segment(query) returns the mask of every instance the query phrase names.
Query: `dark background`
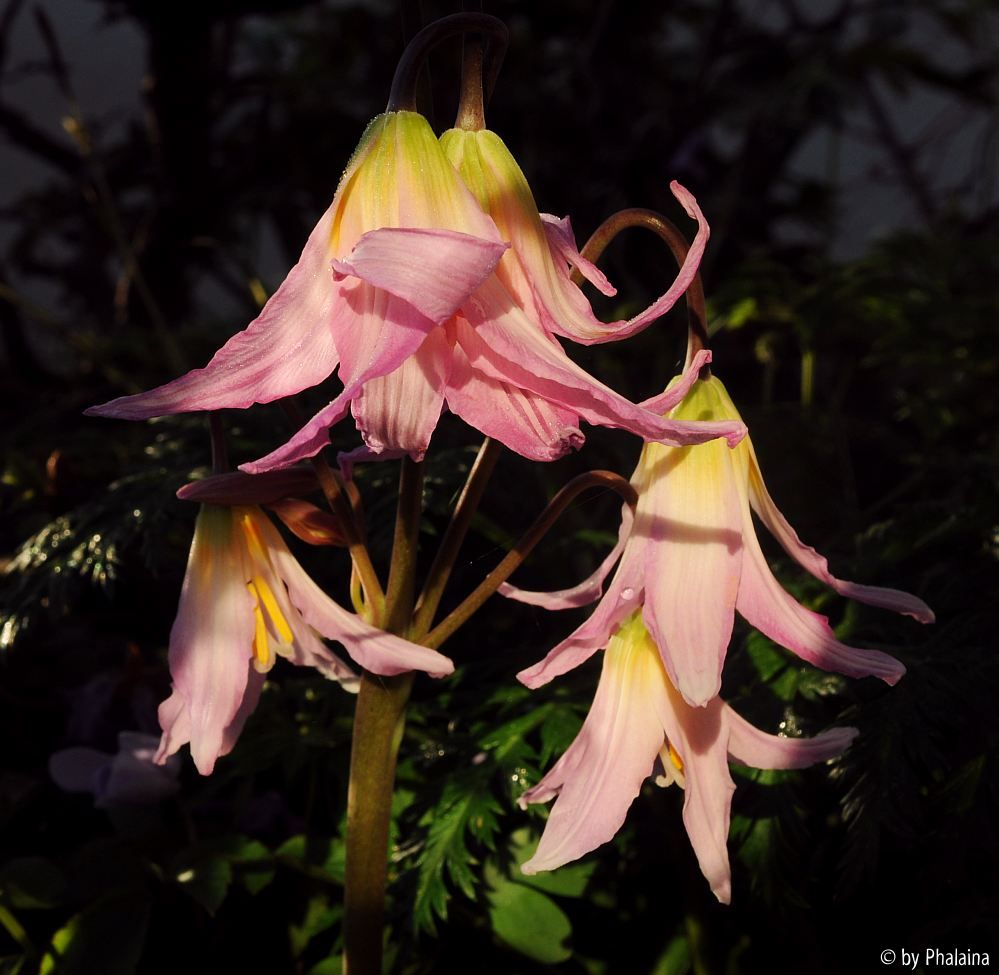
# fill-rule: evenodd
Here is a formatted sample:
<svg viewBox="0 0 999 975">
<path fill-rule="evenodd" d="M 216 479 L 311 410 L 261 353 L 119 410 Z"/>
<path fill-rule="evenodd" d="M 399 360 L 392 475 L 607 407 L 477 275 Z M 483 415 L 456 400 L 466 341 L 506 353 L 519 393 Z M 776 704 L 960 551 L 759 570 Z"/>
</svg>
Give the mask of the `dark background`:
<svg viewBox="0 0 999 975">
<path fill-rule="evenodd" d="M 805 603 L 830 615 L 841 637 L 894 652 L 910 669 L 896 689 L 814 672 L 747 629 L 736 629 L 723 694 L 759 726 L 813 733 L 833 723 L 857 724 L 863 735 L 842 760 L 801 774 L 735 773 L 732 908 L 714 905 L 681 829 L 679 793 L 647 787 L 615 843 L 529 887 L 515 867 L 543 820 L 514 802 L 569 743 L 593 694 L 597 663 L 531 695 L 513 679 L 579 620 L 493 604 L 445 647 L 461 668 L 448 683 L 418 682 L 403 754 L 392 872 L 393 970 L 517 972 L 695 973 L 882 971 L 882 948 L 998 951 L 995 683 L 999 528 L 997 369 L 997 6 L 968 0 L 629 2 L 484 3 L 511 28 L 510 50 L 487 117 L 526 171 L 541 210 L 571 215 L 580 241 L 619 206 L 653 206 L 692 230 L 667 190 L 674 177 L 695 193 L 713 229 L 704 269 L 717 368 L 748 422 L 772 493 L 803 538 L 827 555 L 838 576 L 916 591 L 938 612 L 931 628 L 834 598 L 767 548 L 783 581 Z M 209 461 L 201 417 L 128 424 L 82 418 L 85 406 L 161 382 L 205 361 L 279 283 L 326 204 L 366 122 L 383 107 L 404 42 L 454 4 L 204 0 L 197 4 L 79 0 L 7 3 L 0 5 L 0 359 L 3 451 L 0 534 L 0 972 L 333 973 L 339 936 L 344 796 L 352 701 L 309 675 L 279 666 L 236 751 L 206 780 L 185 765 L 179 797 L 154 807 L 95 810 L 92 796 L 63 794 L 47 775 L 48 756 L 72 744 L 113 750 L 120 729 L 156 730 L 155 706 L 169 687 L 164 655 L 195 513 L 172 495 Z M 639 447 L 625 435 L 591 429 L 582 453 L 549 466 L 502 459 L 451 599 L 469 590 L 567 477 L 594 466 L 630 474 Z M 600 497 L 576 506 L 517 578 L 524 586 L 565 586 L 598 561 L 614 531 L 616 502 Z M 609 384 L 636 398 L 659 392 L 683 355 L 682 316 L 675 314 L 624 346 L 570 352 Z M 597 306 L 606 318 L 635 312 L 673 276 L 660 244 L 637 233 L 615 242 L 601 263 L 621 293 Z M 443 424 L 428 461 L 426 553 L 465 474 L 476 437 L 457 422 Z M 422 90 L 423 108 L 439 132 L 453 120 L 459 53 L 454 44 L 434 53 Z M 395 469 L 378 464 L 362 476 L 373 546 L 382 553 L 391 531 Z M 277 409 L 228 417 L 234 461 L 259 456 L 284 428 Z M 344 556 L 324 550 L 301 558 L 342 598 Z"/>
</svg>

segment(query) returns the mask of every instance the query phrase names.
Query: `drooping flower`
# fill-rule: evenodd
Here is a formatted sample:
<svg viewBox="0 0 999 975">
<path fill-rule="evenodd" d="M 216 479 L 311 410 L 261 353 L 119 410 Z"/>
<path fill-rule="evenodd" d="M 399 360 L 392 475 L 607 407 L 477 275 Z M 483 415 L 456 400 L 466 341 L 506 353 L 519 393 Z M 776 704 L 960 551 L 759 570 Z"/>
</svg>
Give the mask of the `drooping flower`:
<svg viewBox="0 0 999 975">
<path fill-rule="evenodd" d="M 440 139 L 445 152 L 486 213 L 493 219 L 502 237 L 510 242 L 510 249 L 502 255 L 495 273 L 520 308 L 550 333 L 587 345 L 620 340 L 636 334 L 664 314 L 681 298 L 697 272 L 709 235 L 709 227 L 694 197 L 676 180 L 670 184 L 671 190 L 691 218 L 697 222 L 697 232 L 679 272 L 669 289 L 640 314 L 629 320 L 605 323 L 597 319 L 587 298 L 569 276 L 573 268 L 607 297 L 618 293 L 603 273 L 579 253 L 569 219 L 540 214 L 526 177 L 500 136 L 487 129 L 472 131 L 451 128 Z"/>
<path fill-rule="evenodd" d="M 837 640 L 826 618 L 802 606 L 776 582 L 756 537 L 752 515 L 754 511 L 792 558 L 810 573 L 845 597 L 931 622 L 934 614 L 920 599 L 906 593 L 843 581 L 830 574 L 826 559 L 801 542 L 768 493 L 749 437 L 731 451 L 716 442 L 685 449 L 646 444 L 631 482 L 639 495 L 633 526 L 623 531 L 617 547 L 595 575 L 579 586 L 557 593 L 530 593 L 506 585 L 502 590 L 506 596 L 554 609 L 587 604 L 601 594 L 602 582 L 618 554 L 621 560 L 615 576 L 592 616 L 537 664 L 518 675 L 528 686 L 537 687 L 580 663 L 604 645 L 622 620 L 640 606 L 643 620 L 655 641 L 670 679 L 690 705 L 705 705 L 719 693 L 723 665 L 736 611 L 768 637 L 818 667 L 856 677 L 875 675 L 892 684 L 902 676 L 905 666 L 883 652 L 846 646 Z M 740 416 L 719 379 L 712 377 L 695 382 L 682 403 L 673 410 L 673 417 L 737 420 Z M 642 405 L 661 409 L 663 400 L 655 398 Z"/>
<path fill-rule="evenodd" d="M 307 575 L 259 507 L 204 505 L 199 512 L 176 619 L 170 635 L 169 661 L 174 691 L 158 709 L 163 735 L 157 757 L 161 762 L 189 741 L 194 762 L 202 774 L 210 774 L 218 757 L 228 754 L 259 697 L 265 677 L 279 655 L 299 664 L 312 666 L 349 689 L 356 689 L 356 674 L 321 641 L 319 634 L 342 644 L 356 663 L 373 673 L 388 676 L 419 669 L 440 677 L 453 671 L 453 663 L 443 655 L 379 630 L 331 600 Z"/>
<path fill-rule="evenodd" d="M 587 853 L 611 839 L 624 823 L 627 811 L 658 761 L 661 767 L 660 785 L 675 782 L 684 790 L 683 822 L 703 873 L 720 902 L 730 902 L 731 877 L 727 848 L 732 794 L 735 788 L 728 766 L 729 761 L 761 769 L 800 769 L 841 754 L 857 734 L 856 728 L 835 728 L 808 739 L 779 738 L 758 730 L 716 696 L 702 708 L 688 705 L 668 678 L 655 644 L 638 612 L 633 612 L 609 641 L 595 698 L 578 737 L 542 780 L 519 799 L 522 807 L 556 798 L 535 855 L 521 868 L 527 874 L 554 869 Z"/>
<path fill-rule="evenodd" d="M 508 246 L 451 165 L 425 119 L 414 112 L 387 112 L 371 122 L 341 181 L 334 200 L 313 231 L 299 261 L 253 323 L 229 340 L 207 365 L 159 388 L 90 408 L 89 414 L 129 419 L 270 402 L 318 384 L 336 370 L 344 389 L 285 445 L 243 468 L 256 474 L 316 454 L 328 441 L 328 429 L 351 411 L 372 453 L 399 451 L 422 457 L 444 405 L 472 425 L 531 459 L 552 459 L 583 442 L 578 420 L 627 429 L 644 438 L 680 444 L 727 436 L 734 444 L 745 431 L 740 425 L 678 422 L 639 408 L 576 366 L 546 330 L 529 317 L 493 272 Z"/>
</svg>

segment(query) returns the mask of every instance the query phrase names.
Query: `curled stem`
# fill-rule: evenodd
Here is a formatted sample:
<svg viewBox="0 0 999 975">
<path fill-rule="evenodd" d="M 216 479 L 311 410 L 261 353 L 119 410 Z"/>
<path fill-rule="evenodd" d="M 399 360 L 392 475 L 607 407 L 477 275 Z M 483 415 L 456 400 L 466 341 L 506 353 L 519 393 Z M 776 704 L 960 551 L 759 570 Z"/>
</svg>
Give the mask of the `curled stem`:
<svg viewBox="0 0 999 975">
<path fill-rule="evenodd" d="M 471 594 L 420 641 L 423 646 L 437 648 L 471 617 L 515 570 L 551 528 L 558 518 L 579 494 L 593 488 L 610 489 L 619 494 L 625 502 L 633 507 L 637 502 L 637 493 L 628 480 L 614 473 L 597 470 L 580 475 L 567 483 L 552 499 L 528 530 L 496 567 Z"/>
<path fill-rule="evenodd" d="M 466 536 L 503 446 L 497 441 L 487 438 L 483 442 L 471 468 L 429 572 L 417 605 L 411 628 L 412 637 L 417 643 L 429 631 L 447 583 L 455 564 L 459 550 Z"/>
<path fill-rule="evenodd" d="M 689 248 L 687 238 L 668 218 L 653 210 L 642 208 L 629 208 L 617 212 L 606 219 L 591 236 L 580 253 L 595 264 L 614 238 L 624 230 L 633 227 L 643 227 L 653 232 L 667 244 L 680 267 L 684 264 Z M 700 275 L 696 273 L 685 293 L 688 321 L 688 342 L 685 362 L 689 364 L 698 351 L 709 348 L 704 290 Z M 709 366 L 705 365 L 699 374 L 703 380 L 710 376 Z M 582 276 L 574 270 L 572 279 L 578 284 L 582 283 Z"/>
<path fill-rule="evenodd" d="M 416 111 L 416 90 L 419 73 L 430 50 L 442 41 L 455 36 L 474 32 L 489 39 L 489 65 L 486 71 L 487 92 L 491 90 L 507 47 L 508 33 L 506 26 L 497 18 L 484 14 L 466 12 L 454 14 L 438 19 L 417 33 L 407 46 L 398 63 L 389 96 L 387 111 Z"/>
</svg>

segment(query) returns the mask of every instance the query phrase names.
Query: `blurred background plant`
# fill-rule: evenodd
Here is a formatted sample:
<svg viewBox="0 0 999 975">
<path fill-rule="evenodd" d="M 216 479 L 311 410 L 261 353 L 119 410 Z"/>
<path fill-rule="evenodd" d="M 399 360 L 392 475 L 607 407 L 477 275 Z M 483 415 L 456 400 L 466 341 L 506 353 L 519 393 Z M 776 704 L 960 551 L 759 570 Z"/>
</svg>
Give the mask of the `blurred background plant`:
<svg viewBox="0 0 999 975">
<path fill-rule="evenodd" d="M 883 946 L 978 948 L 997 954 L 996 597 L 999 580 L 997 104 L 998 11 L 983 0 L 699 1 L 660 5 L 591 0 L 483 3 L 510 26 L 512 44 L 488 118 L 525 168 L 542 210 L 571 215 L 581 241 L 614 208 L 651 205 L 681 220 L 666 186 L 675 177 L 695 192 L 714 230 L 705 268 L 717 368 L 747 418 L 773 494 L 803 538 L 828 555 L 838 575 L 918 592 L 938 613 L 929 629 L 835 599 L 773 555 L 783 579 L 850 638 L 891 650 L 910 670 L 894 690 L 815 672 L 748 629 L 737 631 L 723 694 L 758 725 L 795 734 L 851 722 L 863 735 L 840 762 L 799 773 L 742 773 L 733 816 L 734 906 L 714 905 L 680 828 L 680 793 L 648 786 L 616 842 L 553 875 L 519 875 L 543 821 L 514 802 L 574 737 L 597 682 L 593 665 L 532 694 L 512 679 L 579 620 L 520 606 L 489 607 L 447 647 L 460 669 L 451 681 L 418 681 L 403 747 L 391 867 L 392 971 L 400 973 L 467 971 L 584 973 L 836 972 L 869 965 Z M 383 107 L 397 53 L 419 27 L 456 8 L 448 2 L 209 0 L 193 5 L 124 0 L 7 0 L 0 8 L 0 135 L 5 180 L 0 216 L 0 402 L 4 406 L 0 594 L 0 973 L 337 973 L 351 699 L 313 675 L 278 667 L 236 751 L 206 780 L 185 761 L 178 793 L 96 809 L 93 795 L 62 793 L 48 771 L 52 754 L 77 746 L 116 755 L 120 732 L 156 732 L 155 706 L 168 691 L 165 651 L 195 512 L 172 494 L 209 463 L 204 420 L 193 415 L 133 425 L 83 419 L 84 406 L 152 386 L 203 360 L 252 316 L 294 260 L 368 119 Z M 502 458 L 450 599 L 468 591 L 566 478 L 591 466 L 631 473 L 639 446 L 627 438 L 593 428 L 581 453 L 548 466 Z M 532 588 L 567 585 L 598 562 L 615 532 L 616 498 L 580 502 L 516 578 Z M 659 391 L 683 352 L 679 317 L 623 345 L 571 352 L 592 371 L 634 398 Z M 639 307 L 674 273 L 660 244 L 639 234 L 614 243 L 602 264 L 621 294 L 597 306 L 617 318 Z M 428 463 L 426 540 L 440 532 L 475 450 L 471 433 L 456 423 L 441 430 Z M 386 554 L 395 489 L 392 466 L 360 470 L 374 549 Z M 454 118 L 457 49 L 435 53 L 421 97 L 438 132 Z M 276 409 L 228 416 L 235 460 L 271 448 L 284 419 Z M 346 579 L 343 555 L 304 553 L 314 574 L 342 596 Z"/>
</svg>

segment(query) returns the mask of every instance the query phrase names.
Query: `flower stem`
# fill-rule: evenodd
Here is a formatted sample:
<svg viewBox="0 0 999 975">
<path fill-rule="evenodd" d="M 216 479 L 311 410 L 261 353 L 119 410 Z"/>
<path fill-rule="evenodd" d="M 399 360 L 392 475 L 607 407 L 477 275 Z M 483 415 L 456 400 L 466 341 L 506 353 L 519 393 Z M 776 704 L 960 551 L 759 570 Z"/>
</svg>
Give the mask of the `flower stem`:
<svg viewBox="0 0 999 975">
<path fill-rule="evenodd" d="M 363 672 L 354 718 L 347 810 L 344 941 L 344 972 L 350 975 L 381 975 L 388 844 L 396 763 L 405 723 L 405 710 L 414 679 L 413 673 L 386 678 Z M 403 634 L 408 630 L 413 605 L 423 485 L 423 466 L 407 457 L 402 461 L 392 557 L 390 566 L 383 625 L 390 633 Z"/>
<path fill-rule="evenodd" d="M 419 642 L 430 629 L 461 546 L 466 536 L 503 446 L 497 441 L 487 438 L 483 442 L 471 468 L 449 524 L 431 566 L 422 592 L 417 604 L 411 630 L 413 640 Z"/>
<path fill-rule="evenodd" d="M 473 592 L 439 624 L 420 640 L 421 645 L 437 648 L 473 615 L 483 604 L 516 569 L 550 529 L 557 519 L 580 493 L 593 488 L 611 489 L 619 494 L 631 507 L 637 503 L 637 492 L 626 479 L 607 471 L 590 471 L 571 480 L 558 492 L 515 546 Z"/>
<path fill-rule="evenodd" d="M 667 244 L 678 264 L 682 266 L 689 250 L 689 244 L 684 234 L 666 217 L 655 211 L 642 208 L 632 208 L 619 211 L 606 219 L 591 236 L 580 253 L 595 264 L 614 238 L 624 230 L 633 227 L 643 227 L 653 232 Z M 688 365 L 699 350 L 709 348 L 705 298 L 701 277 L 697 272 L 686 291 L 685 296 L 688 318 L 688 341 L 686 360 Z M 700 378 L 705 379 L 710 376 L 709 365 L 701 368 Z M 582 282 L 582 276 L 575 270 L 572 277 L 578 285 Z"/>
</svg>

